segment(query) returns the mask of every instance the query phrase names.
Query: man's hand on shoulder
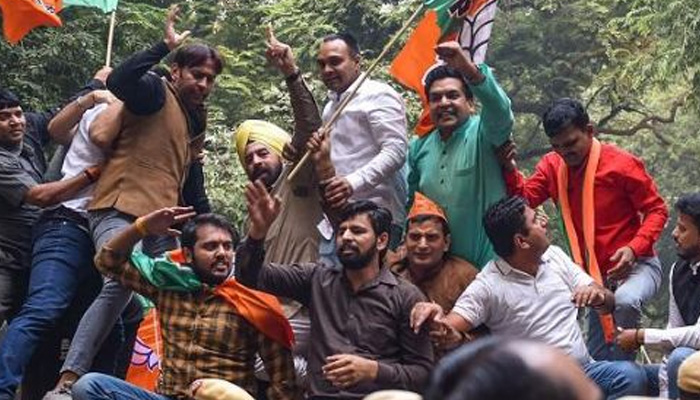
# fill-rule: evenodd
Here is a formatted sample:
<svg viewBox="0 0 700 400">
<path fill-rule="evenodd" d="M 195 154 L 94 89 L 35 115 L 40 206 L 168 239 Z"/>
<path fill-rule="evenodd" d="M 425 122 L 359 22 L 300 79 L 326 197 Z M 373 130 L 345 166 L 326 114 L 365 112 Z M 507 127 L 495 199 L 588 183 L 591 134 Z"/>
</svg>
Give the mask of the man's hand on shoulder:
<svg viewBox="0 0 700 400">
<path fill-rule="evenodd" d="M 321 368 L 325 378 L 338 388 L 348 388 L 363 382 L 371 382 L 376 379 L 378 372 L 378 362 L 374 360 L 370 360 L 356 355 L 346 354 L 336 354 L 326 358 L 326 364 Z"/>
</svg>

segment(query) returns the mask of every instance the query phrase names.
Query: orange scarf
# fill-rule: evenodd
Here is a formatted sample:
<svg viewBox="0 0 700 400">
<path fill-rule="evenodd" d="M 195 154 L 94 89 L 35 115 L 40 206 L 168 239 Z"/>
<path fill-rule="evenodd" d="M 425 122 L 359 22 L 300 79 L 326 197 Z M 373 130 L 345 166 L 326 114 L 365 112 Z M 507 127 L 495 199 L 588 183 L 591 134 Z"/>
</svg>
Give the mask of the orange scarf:
<svg viewBox="0 0 700 400">
<path fill-rule="evenodd" d="M 292 329 L 287 319 L 284 315 L 278 299 L 274 295 L 251 289 L 239 283 L 234 279 L 229 279 L 217 286 L 214 291 L 215 294 L 221 297 L 239 313 L 244 318 L 267 337 L 285 346 L 290 350 L 294 342 L 294 337 Z"/>
<path fill-rule="evenodd" d="M 579 239 L 574 226 L 568 194 L 569 181 L 568 176 L 568 167 L 563 160 L 558 170 L 557 178 L 558 204 L 562 217 L 572 256 L 575 262 L 587 271 L 598 284 L 605 286 L 595 252 L 595 220 L 594 189 L 595 175 L 600 160 L 601 144 L 597 139 L 593 139 L 584 176 L 582 202 L 583 232 L 585 249 L 580 248 Z M 599 315 L 606 343 L 610 343 L 614 340 L 615 326 L 612 314 Z"/>
</svg>

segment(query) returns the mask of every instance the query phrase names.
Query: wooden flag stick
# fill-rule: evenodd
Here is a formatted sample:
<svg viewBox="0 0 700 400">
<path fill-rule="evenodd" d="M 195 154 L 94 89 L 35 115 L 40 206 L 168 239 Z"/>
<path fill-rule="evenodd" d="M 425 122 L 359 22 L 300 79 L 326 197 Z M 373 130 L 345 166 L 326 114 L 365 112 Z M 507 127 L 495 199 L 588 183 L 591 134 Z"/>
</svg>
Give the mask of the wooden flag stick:
<svg viewBox="0 0 700 400">
<path fill-rule="evenodd" d="M 116 17 L 116 10 L 111 12 L 110 23 L 108 35 L 106 57 L 105 66 L 111 66 L 111 61 L 113 41 L 115 27 Z"/>
<path fill-rule="evenodd" d="M 401 28 L 387 44 L 379 55 L 361 77 L 358 83 L 354 85 L 354 89 L 345 97 L 332 115 L 324 124 L 320 129 L 321 132 L 326 132 L 330 135 L 330 128 L 337 120 L 344 109 L 354 96 L 364 82 L 376 68 L 380 62 L 417 17 L 421 14 L 425 6 L 422 2 L 421 5 L 404 24 Z M 288 181 L 292 181 L 301 168 L 309 160 L 310 154 L 307 150 L 287 178 Z"/>
</svg>

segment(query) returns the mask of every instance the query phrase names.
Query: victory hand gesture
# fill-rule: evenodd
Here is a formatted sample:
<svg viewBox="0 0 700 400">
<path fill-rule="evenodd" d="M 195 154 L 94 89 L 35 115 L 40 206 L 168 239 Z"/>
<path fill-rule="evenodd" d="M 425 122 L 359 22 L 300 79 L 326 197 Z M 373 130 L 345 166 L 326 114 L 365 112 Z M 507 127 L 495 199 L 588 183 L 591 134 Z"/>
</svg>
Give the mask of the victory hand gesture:
<svg viewBox="0 0 700 400">
<path fill-rule="evenodd" d="M 281 204 L 278 198 L 269 194 L 264 184 L 259 180 L 247 184 L 245 194 L 250 222 L 249 237 L 255 240 L 260 240 L 264 239 L 271 225 L 279 213 Z"/>
<path fill-rule="evenodd" d="M 176 32 L 174 25 L 180 11 L 180 5 L 174 4 L 169 8 L 166 20 L 164 35 L 164 41 L 170 50 L 177 48 L 191 33 L 191 31 L 187 30 L 181 33 Z"/>
</svg>

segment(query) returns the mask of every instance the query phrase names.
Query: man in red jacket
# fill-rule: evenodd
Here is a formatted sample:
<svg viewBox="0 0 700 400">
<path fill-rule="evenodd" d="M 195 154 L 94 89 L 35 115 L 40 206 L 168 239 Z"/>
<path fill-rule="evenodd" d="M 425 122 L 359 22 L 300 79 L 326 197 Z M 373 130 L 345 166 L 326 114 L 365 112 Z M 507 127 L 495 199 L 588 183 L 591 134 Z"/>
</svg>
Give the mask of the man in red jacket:
<svg viewBox="0 0 700 400">
<path fill-rule="evenodd" d="M 663 229 L 668 216 L 666 205 L 658 193 L 656 186 L 640 159 L 611 144 L 601 144 L 594 136 L 594 128 L 582 104 L 574 99 L 562 98 L 554 102 L 543 115 L 543 126 L 554 151 L 547 154 L 539 161 L 532 176 L 528 179 L 518 172 L 512 158 L 504 163 L 504 176 L 509 194 L 524 196 L 533 208 L 550 198 L 555 202 L 562 218 L 572 257 L 598 281 L 615 291 L 616 306 L 613 319 L 600 318 L 594 313 L 589 314 L 588 348 L 596 360 L 611 360 L 634 359 L 634 354 L 625 353 L 616 348 L 612 340 L 615 327 L 632 328 L 638 325 L 643 303 L 653 297 L 661 282 L 661 267 L 653 247 Z"/>
</svg>

